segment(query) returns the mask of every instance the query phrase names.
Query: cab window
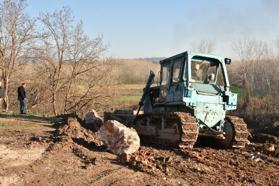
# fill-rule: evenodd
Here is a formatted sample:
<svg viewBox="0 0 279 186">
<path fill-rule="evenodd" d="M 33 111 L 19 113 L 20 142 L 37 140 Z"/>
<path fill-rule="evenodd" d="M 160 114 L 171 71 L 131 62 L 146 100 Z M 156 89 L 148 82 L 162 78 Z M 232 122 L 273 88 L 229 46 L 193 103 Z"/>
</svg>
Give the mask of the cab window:
<svg viewBox="0 0 279 186">
<path fill-rule="evenodd" d="M 168 65 L 164 65 L 163 67 L 162 65 L 161 76 L 161 85 L 166 85 L 168 83 L 169 77 L 169 66 Z"/>
<path fill-rule="evenodd" d="M 217 81 L 217 84 L 221 83 L 223 78 L 222 79 L 222 74 L 223 74 L 219 66 L 220 66 L 218 61 L 214 60 L 202 59 L 192 59 L 191 62 L 192 82 L 195 82 L 209 84 L 215 84 Z"/>
<path fill-rule="evenodd" d="M 173 74 L 172 78 L 172 82 L 174 83 L 179 82 L 180 77 L 180 73 L 182 62 L 182 60 L 176 60 L 174 63 L 173 67 L 173 71 L 172 75 Z"/>
</svg>

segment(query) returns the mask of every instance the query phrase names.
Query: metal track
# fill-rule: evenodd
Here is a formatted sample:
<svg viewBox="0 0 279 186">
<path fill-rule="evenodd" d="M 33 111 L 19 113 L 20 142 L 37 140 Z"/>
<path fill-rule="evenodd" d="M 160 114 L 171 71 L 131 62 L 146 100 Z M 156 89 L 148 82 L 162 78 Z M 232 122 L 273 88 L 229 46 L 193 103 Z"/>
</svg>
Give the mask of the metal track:
<svg viewBox="0 0 279 186">
<path fill-rule="evenodd" d="M 234 136 L 233 147 L 236 148 L 244 148 L 246 144 L 250 143 L 249 142 L 248 138 L 249 134 L 246 123 L 244 122 L 242 118 L 235 116 L 226 116 L 226 119 L 232 123 L 234 128 Z"/>
<path fill-rule="evenodd" d="M 176 116 L 180 118 L 181 124 L 182 133 L 181 134 L 181 140 L 179 146 L 181 149 L 190 148 L 190 149 L 193 148 L 193 147 L 196 142 L 198 138 L 199 130 L 198 131 L 197 121 L 195 117 L 194 117 L 189 113 L 178 112 L 173 114 L 178 115 Z"/>
<path fill-rule="evenodd" d="M 158 136 L 148 136 L 150 141 L 153 143 L 157 143 L 161 145 L 162 145 L 162 141 L 165 146 L 171 146 L 175 145 L 182 149 L 192 149 L 197 140 L 198 136 L 198 128 L 196 119 L 190 113 L 176 112 L 172 112 L 170 113 L 151 113 L 147 114 L 139 115 L 136 120 L 140 120 L 143 121 L 147 118 L 151 118 L 153 121 L 159 118 L 164 117 L 167 122 L 171 122 L 169 124 L 173 125 L 177 125 L 179 132 L 180 139 L 177 139 L 177 143 L 172 143 L 162 137 L 159 138 L 159 140 L 158 140 Z M 159 121 L 154 124 L 156 125 L 160 125 Z M 141 135 L 140 132 L 139 135 Z"/>
</svg>

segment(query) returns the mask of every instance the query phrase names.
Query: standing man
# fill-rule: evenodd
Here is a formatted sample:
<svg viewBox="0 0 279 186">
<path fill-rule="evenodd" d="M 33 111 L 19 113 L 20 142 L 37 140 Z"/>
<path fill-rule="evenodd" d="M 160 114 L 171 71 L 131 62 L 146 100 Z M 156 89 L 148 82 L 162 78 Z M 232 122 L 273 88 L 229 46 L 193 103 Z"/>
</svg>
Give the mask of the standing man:
<svg viewBox="0 0 279 186">
<path fill-rule="evenodd" d="M 26 83 L 23 82 L 21 86 L 19 87 L 18 88 L 18 97 L 20 108 L 20 114 L 26 114 L 27 107 L 26 104 L 27 104 L 26 101 L 26 93 L 25 91 Z"/>
</svg>

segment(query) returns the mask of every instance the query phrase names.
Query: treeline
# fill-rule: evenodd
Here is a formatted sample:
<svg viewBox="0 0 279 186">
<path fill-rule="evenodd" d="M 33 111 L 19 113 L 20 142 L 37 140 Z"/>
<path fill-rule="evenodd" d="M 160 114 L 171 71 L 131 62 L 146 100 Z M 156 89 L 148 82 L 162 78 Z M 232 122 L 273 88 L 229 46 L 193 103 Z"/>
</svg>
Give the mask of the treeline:
<svg viewBox="0 0 279 186">
<path fill-rule="evenodd" d="M 157 81 L 158 76 L 159 78 L 160 64 L 157 62 L 153 62 L 145 60 L 131 59 L 113 59 L 115 60 L 111 60 L 112 70 L 111 74 L 111 78 L 115 79 L 117 83 L 122 84 L 145 84 L 149 76 L 150 71 L 152 70 L 156 75 L 156 80 L 154 81 Z"/>
</svg>

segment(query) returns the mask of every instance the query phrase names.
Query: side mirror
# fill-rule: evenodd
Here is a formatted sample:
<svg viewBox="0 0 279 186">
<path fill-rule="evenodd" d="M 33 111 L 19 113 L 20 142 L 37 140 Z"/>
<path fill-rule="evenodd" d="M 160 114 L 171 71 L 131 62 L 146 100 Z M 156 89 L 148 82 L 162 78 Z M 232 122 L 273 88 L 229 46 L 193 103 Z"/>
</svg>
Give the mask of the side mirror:
<svg viewBox="0 0 279 186">
<path fill-rule="evenodd" d="M 227 58 L 225 58 L 225 64 L 231 64 L 231 59 Z"/>
</svg>

